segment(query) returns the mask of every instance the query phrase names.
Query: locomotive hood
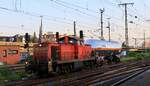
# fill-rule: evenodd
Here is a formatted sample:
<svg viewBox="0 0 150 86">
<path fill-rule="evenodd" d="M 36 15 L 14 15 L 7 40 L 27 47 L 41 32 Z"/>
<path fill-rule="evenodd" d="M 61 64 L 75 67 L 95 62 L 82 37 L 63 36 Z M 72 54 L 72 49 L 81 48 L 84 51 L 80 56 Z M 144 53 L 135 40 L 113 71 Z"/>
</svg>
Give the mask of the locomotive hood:
<svg viewBox="0 0 150 86">
<path fill-rule="evenodd" d="M 122 48 L 122 43 L 120 43 L 116 41 L 109 41 L 111 42 L 104 40 L 91 39 L 87 39 L 86 41 L 85 39 L 85 44 L 88 44 L 92 46 L 92 48 Z"/>
</svg>

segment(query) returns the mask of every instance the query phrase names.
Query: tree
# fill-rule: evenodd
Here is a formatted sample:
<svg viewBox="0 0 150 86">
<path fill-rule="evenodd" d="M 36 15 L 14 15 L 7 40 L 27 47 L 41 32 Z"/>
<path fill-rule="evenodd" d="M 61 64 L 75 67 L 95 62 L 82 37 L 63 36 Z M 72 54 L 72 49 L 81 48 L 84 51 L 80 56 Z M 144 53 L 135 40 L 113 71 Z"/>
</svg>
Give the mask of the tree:
<svg viewBox="0 0 150 86">
<path fill-rule="evenodd" d="M 124 41 L 122 44 L 122 48 L 126 48 L 127 46 Z"/>
<path fill-rule="evenodd" d="M 37 38 L 36 33 L 35 31 L 32 38 L 31 39 L 32 44 L 33 43 L 37 43 L 38 39 Z"/>
</svg>

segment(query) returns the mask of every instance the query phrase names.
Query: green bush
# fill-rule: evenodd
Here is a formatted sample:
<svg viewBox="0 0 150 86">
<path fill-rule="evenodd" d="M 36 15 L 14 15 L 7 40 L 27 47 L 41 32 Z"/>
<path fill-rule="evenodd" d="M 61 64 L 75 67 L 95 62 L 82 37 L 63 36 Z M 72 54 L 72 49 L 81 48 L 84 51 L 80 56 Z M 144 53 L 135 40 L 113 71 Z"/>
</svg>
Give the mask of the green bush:
<svg viewBox="0 0 150 86">
<path fill-rule="evenodd" d="M 130 52 L 128 53 L 128 57 L 150 57 L 150 52 L 148 51 L 143 52 L 145 51 L 141 52 Z"/>
<path fill-rule="evenodd" d="M 1 68 L 0 71 L 0 81 L 6 81 L 4 80 L 9 81 L 16 80 L 20 79 L 20 76 L 15 73 L 16 72 L 11 71 L 6 68 Z"/>
<path fill-rule="evenodd" d="M 11 71 L 5 67 L 1 68 L 0 69 L 0 82 L 9 81 L 21 80 L 23 77 L 28 77 L 29 75 L 25 72 L 17 72 Z"/>
<path fill-rule="evenodd" d="M 144 53 L 144 57 L 150 57 L 150 52 L 148 51 Z"/>
<path fill-rule="evenodd" d="M 122 59 L 121 57 L 121 62 L 125 62 L 132 61 L 137 61 L 143 59 L 140 57 L 123 57 Z"/>
<path fill-rule="evenodd" d="M 125 57 L 121 58 L 121 60 L 122 62 L 135 61 L 141 60 L 146 57 L 150 57 L 150 52 L 148 51 L 144 51 L 146 52 L 128 52 L 128 55 Z"/>
</svg>

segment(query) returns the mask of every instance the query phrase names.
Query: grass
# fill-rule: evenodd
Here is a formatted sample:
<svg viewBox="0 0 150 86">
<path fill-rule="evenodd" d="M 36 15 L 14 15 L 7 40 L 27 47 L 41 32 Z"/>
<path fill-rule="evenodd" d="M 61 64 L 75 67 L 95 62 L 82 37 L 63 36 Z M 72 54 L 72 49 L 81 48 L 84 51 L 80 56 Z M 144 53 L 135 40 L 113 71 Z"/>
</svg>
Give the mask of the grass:
<svg viewBox="0 0 150 86">
<path fill-rule="evenodd" d="M 139 58 L 135 57 L 124 57 L 120 59 L 122 63 L 123 62 L 134 61 L 142 60 L 141 59 L 143 58 L 137 57 Z"/>
<path fill-rule="evenodd" d="M 5 81 L 9 81 L 16 80 L 20 79 L 20 76 L 15 73 L 16 72 L 11 71 L 6 68 L 2 68 L 1 70 L 0 68 L 0 80 L 1 82 Z"/>
<path fill-rule="evenodd" d="M 122 58 L 121 59 L 122 62 L 134 61 L 143 60 L 141 59 L 150 57 L 150 51 L 147 51 L 143 52 L 129 52 L 127 56 Z"/>
<path fill-rule="evenodd" d="M 0 71 L 0 82 L 4 82 L 13 81 L 20 80 L 24 77 L 27 77 L 29 75 L 27 73 L 23 72 L 17 72 L 11 71 L 5 67 L 3 68 L 1 68 Z"/>
</svg>

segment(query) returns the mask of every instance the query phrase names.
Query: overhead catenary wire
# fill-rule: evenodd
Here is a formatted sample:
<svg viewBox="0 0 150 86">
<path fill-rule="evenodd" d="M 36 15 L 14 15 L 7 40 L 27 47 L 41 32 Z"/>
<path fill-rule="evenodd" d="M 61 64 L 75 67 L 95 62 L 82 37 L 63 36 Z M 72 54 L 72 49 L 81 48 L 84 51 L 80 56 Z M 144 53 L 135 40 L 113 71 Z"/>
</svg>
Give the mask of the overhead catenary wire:
<svg viewBox="0 0 150 86">
<path fill-rule="evenodd" d="M 26 15 L 37 17 L 41 16 L 39 15 L 41 14 L 34 14 L 29 12 L 21 11 L 22 10 L 19 11 L 12 9 L 1 7 L 0 8 L 1 9 L 13 12 L 22 13 Z M 71 21 L 70 20 L 66 20 L 70 22 L 58 21 L 57 19 L 53 19 L 47 18 L 50 16 L 46 16 L 45 18 L 45 14 L 43 17 L 47 20 L 53 21 L 56 22 L 63 23 L 67 24 L 72 25 Z M 91 28 L 91 29 L 94 28 L 86 25 L 79 24 L 81 25 L 78 25 L 78 27 Z M 62 19 L 61 18 L 61 20 L 62 20 Z"/>
<path fill-rule="evenodd" d="M 74 4 L 62 1 L 63 0 L 55 0 L 55 1 L 55 4 L 56 3 L 67 8 L 69 8 L 79 12 L 82 12 L 78 9 L 76 9 L 79 8 L 81 8 L 82 9 L 90 12 L 99 14 L 99 12 L 93 10 L 88 8 L 88 9 Z M 89 16 L 97 18 L 97 16 L 94 16 L 89 14 L 85 12 L 81 14 L 85 14 Z M 120 19 L 114 16 L 112 17 L 118 20 L 120 20 Z M 71 7 L 73 6 L 78 8 L 75 8 Z M 109 16 L 107 14 L 104 15 Z M 58 2 L 56 2 L 56 1 L 60 1 Z M 50 0 L 53 1 L 54 1 L 54 0 Z M 69 6 L 68 7 L 68 5 L 69 5 Z"/>
<path fill-rule="evenodd" d="M 94 13 L 99 13 L 93 10 L 88 8 L 88 10 L 86 8 L 70 3 L 61 0 L 49 0 L 55 2 L 57 4 L 66 8 L 71 9 L 78 12 L 81 13 L 81 11 L 78 9 L 77 8 L 80 8 L 90 12 L 89 11 Z M 112 20 L 113 18 L 118 20 L 122 20 L 118 18 L 113 16 Z M 95 17 L 96 18 L 96 16 L 92 16 L 90 15 L 91 17 Z M 87 12 L 86 15 L 88 15 L 89 16 L 89 14 Z M 108 20 L 104 19 L 105 22 Z M 74 8 L 74 6 L 77 7 L 77 8 Z M 81 14 L 85 14 L 85 12 Z M 109 16 L 105 14 L 106 16 Z M 68 6 L 68 5 L 70 5 Z M 73 7 L 72 7 L 73 6 Z"/>
<path fill-rule="evenodd" d="M 98 12 L 97 12 L 91 9 L 80 6 L 75 4 L 66 2 L 61 0 L 55 0 L 61 2 L 65 4 L 79 8 L 81 8 L 81 9 L 89 11 L 93 13 L 100 13 Z M 54 0 L 52 0 L 52 1 L 53 1 Z"/>
<path fill-rule="evenodd" d="M 62 6 L 66 8 L 71 9 L 82 14 L 86 15 L 90 17 L 92 17 L 96 19 L 98 18 L 98 17 L 87 13 L 80 10 L 72 7 L 64 4 L 56 1 L 50 0 L 51 1 L 52 1 L 58 5 Z"/>
<path fill-rule="evenodd" d="M 57 17 L 45 15 L 31 12 L 27 12 L 22 10 L 10 9 L 11 8 L 0 7 L 0 9 L 1 9 L 13 12 L 23 13 L 23 14 L 31 16 L 38 17 L 42 16 L 48 18 L 46 17 L 51 18 L 53 18 L 67 21 L 71 22 L 74 21 L 70 19 Z M 18 0 L 16 0 L 16 1 L 17 1 Z"/>
<path fill-rule="evenodd" d="M 52 1 L 56 1 L 62 4 L 66 4 L 64 5 L 68 7 L 68 4 L 70 8 L 71 6 L 72 11 L 74 8 L 74 11 L 87 16 L 84 17 L 88 16 L 90 17 L 88 20 L 92 19 L 91 18 L 98 19 L 98 16 L 94 16 L 100 13 L 96 11 L 87 7 L 83 7 L 79 5 L 77 5 L 73 3 L 67 2 L 64 0 L 65 1 L 61 0 L 54 0 Z M 53 22 L 63 23 L 68 25 L 72 25 L 72 22 L 75 21 L 70 19 L 58 17 L 49 16 L 49 15 L 41 15 L 43 16 L 44 16 L 44 20 L 45 18 L 44 22 L 46 20 L 55 21 Z M 29 12 L 24 11 L 20 9 L 16 10 L 17 9 L 11 9 L 12 12 L 22 13 L 26 15 L 37 17 L 42 16 L 40 15 L 42 14 L 37 13 Z M 122 28 L 123 27 L 125 27 L 120 24 L 120 23 L 122 19 L 118 18 L 118 15 L 116 18 L 115 14 L 113 17 L 112 15 L 112 20 L 114 21 L 112 25 L 115 26 Z M 94 26 L 95 29 L 98 28 L 96 29 L 100 28 L 95 26 L 97 25 L 95 25 L 92 26 L 86 23 L 77 23 L 79 24 L 78 27 L 80 28 L 84 27 L 82 28 L 88 28 L 93 29 L 93 26 Z M 106 2 L 109 2 L 112 7 L 113 4 L 113 6 L 117 4 L 114 2 L 111 3 L 110 1 L 112 1 L 110 0 Z M 105 13 L 104 16 L 110 17 L 110 13 L 108 16 L 108 13 Z M 80 11 L 75 11 L 75 10 L 79 10 Z M 115 1 L 119 1 L 121 0 L 117 0 Z M 106 21 L 106 19 L 103 20 Z M 7 10 L 9 9 L 4 9 Z M 19 0 L 15 0 L 17 1 Z M 132 13 L 131 15 L 133 15 Z M 116 29 L 118 29 L 117 27 Z M 83 13 L 80 13 L 81 12 Z"/>
<path fill-rule="evenodd" d="M 34 14 L 29 12 L 21 11 L 22 10 L 18 11 L 14 10 L 15 9 L 10 9 L 2 7 L 0 7 L 0 9 L 6 10 L 9 11 L 22 13 L 28 15 L 36 17 L 39 17 L 41 15 L 39 14 Z M 44 17 L 45 19 L 50 20 L 56 22 L 63 23 L 71 25 L 73 24 L 71 22 L 57 21 L 57 19 L 50 19 L 46 17 L 46 19 L 44 15 Z M 77 26 L 89 28 L 93 29 L 94 28 L 87 26 L 83 25 L 79 25 Z"/>
<path fill-rule="evenodd" d="M 69 8 L 75 11 L 77 11 L 81 13 L 81 12 L 80 8 L 81 9 L 84 9 L 82 10 L 86 11 L 99 14 L 99 12 L 92 9 L 83 7 L 75 4 L 66 2 L 61 0 L 50 0 L 58 4 L 67 8 Z M 83 14 L 85 14 L 92 17 L 98 17 L 85 12 L 82 13 Z M 114 19 L 121 20 L 115 16 L 113 16 Z M 117 4 L 113 3 L 113 6 L 114 4 L 117 8 Z M 108 14 L 104 14 L 107 16 L 108 16 Z M 111 2 L 111 4 L 112 4 L 112 3 Z M 74 7 L 75 7 L 75 8 L 74 9 Z M 77 8 L 78 8 L 78 9 L 77 10 Z M 109 7 L 109 9 L 110 9 L 110 8 Z"/>
<path fill-rule="evenodd" d="M 0 8 L 1 9 L 13 12 L 22 13 L 26 15 L 32 16 L 35 17 L 40 17 L 42 15 L 38 14 L 34 14 L 32 13 L 19 10 L 19 11 L 12 9 L 1 7 Z M 43 16 L 45 19 L 54 21 L 68 24 L 72 24 L 71 23 L 58 21 L 56 19 L 54 20 L 47 17 Z"/>
<path fill-rule="evenodd" d="M 50 16 L 44 15 L 42 15 L 43 17 L 44 19 L 49 20 L 56 22 L 63 23 L 67 24 L 72 25 L 72 20 L 62 18 Z M 32 13 L 20 10 L 19 11 L 14 9 L 4 8 L 6 7 L 0 7 L 0 9 L 1 9 L 13 12 L 22 13 L 26 15 L 32 16 L 35 17 L 40 17 L 41 15 L 41 14 L 36 13 Z M 90 27 L 85 25 L 84 25 L 80 24 L 79 26 L 89 27 L 88 28 Z M 92 28 L 91 26 L 90 28 Z M 59 20 L 59 21 L 58 22 L 58 20 Z M 60 20 L 61 20 L 61 21 L 60 22 Z"/>
</svg>

